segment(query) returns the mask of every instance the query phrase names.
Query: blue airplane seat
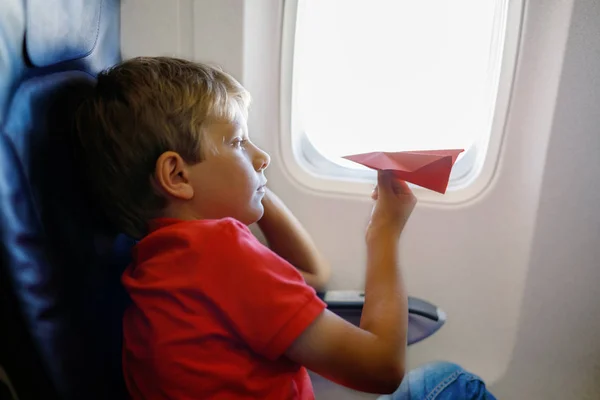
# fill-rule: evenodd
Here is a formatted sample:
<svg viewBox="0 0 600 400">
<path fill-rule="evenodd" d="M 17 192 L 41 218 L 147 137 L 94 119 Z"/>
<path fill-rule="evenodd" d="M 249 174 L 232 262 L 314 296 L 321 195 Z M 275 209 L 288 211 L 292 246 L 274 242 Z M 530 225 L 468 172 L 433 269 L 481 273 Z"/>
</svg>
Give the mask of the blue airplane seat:
<svg viewBox="0 0 600 400">
<path fill-rule="evenodd" d="M 120 61 L 120 5 L 118 0 L 1 0 L 0 5 L 0 371 L 20 400 L 36 399 L 125 399 L 120 359 L 121 339 L 121 317 L 127 298 L 119 283 L 120 273 L 128 262 L 132 240 L 115 234 L 103 224 L 104 218 L 90 206 L 81 177 L 74 163 L 75 152 L 71 140 L 73 111 L 94 86 L 97 72 Z"/>
</svg>

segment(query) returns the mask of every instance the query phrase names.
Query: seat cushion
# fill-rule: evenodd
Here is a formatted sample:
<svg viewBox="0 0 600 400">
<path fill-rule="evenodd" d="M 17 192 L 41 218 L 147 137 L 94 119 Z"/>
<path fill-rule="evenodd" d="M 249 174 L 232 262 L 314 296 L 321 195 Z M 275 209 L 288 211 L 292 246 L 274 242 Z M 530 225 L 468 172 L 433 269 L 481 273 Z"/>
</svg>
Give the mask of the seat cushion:
<svg viewBox="0 0 600 400">
<path fill-rule="evenodd" d="M 1 128 L 12 95 L 22 76 L 25 70 L 25 63 L 22 55 L 24 46 L 25 30 L 25 7 L 24 0 L 2 0 L 0 3 L 0 126 Z"/>
<path fill-rule="evenodd" d="M 28 330 L 53 381 L 60 393 L 81 392 L 73 383 L 86 386 L 95 366 L 89 365 L 83 368 L 80 356 L 94 351 L 86 340 L 89 336 L 86 313 L 91 313 L 91 278 L 99 273 L 90 211 L 87 206 L 73 162 L 72 146 L 70 140 L 70 117 L 79 101 L 94 86 L 94 78 L 83 72 L 69 71 L 31 79 L 22 84 L 15 94 L 1 139 L 5 153 L 0 160 L 0 229 L 4 265 Z"/>
<path fill-rule="evenodd" d="M 72 137 L 74 111 L 82 99 L 92 90 L 97 72 L 120 61 L 119 0 L 1 0 L 0 5 L 0 321 L 0 364 L 5 368 L 21 399 L 119 399 L 125 396 L 120 365 L 120 319 L 127 299 L 119 281 L 120 272 L 127 264 L 132 240 L 123 236 L 116 238 L 107 234 L 101 223 L 102 219 L 83 189 L 85 181 L 75 164 Z"/>
</svg>

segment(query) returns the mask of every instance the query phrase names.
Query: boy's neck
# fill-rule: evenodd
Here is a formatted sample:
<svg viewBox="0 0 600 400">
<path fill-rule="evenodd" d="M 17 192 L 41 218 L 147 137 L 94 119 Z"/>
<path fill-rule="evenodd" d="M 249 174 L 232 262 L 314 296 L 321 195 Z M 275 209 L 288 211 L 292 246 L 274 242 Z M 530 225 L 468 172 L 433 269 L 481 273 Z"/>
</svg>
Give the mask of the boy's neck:
<svg viewBox="0 0 600 400">
<path fill-rule="evenodd" d="M 184 204 L 174 204 L 170 203 L 162 211 L 158 217 L 159 218 L 163 218 L 183 220 L 195 220 L 204 219 L 201 215 L 197 215 Z"/>
</svg>

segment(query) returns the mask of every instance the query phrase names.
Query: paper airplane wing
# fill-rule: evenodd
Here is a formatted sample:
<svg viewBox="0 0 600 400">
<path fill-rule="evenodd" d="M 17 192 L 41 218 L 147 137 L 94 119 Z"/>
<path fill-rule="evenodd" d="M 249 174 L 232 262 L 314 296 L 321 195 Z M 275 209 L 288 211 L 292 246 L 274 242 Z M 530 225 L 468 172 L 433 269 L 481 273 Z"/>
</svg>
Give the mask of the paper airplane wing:
<svg viewBox="0 0 600 400">
<path fill-rule="evenodd" d="M 447 150 L 411 151 L 401 152 L 376 152 L 359 154 L 344 156 L 343 158 L 356 162 L 376 170 L 392 170 L 398 178 L 443 194 L 446 192 L 451 170 L 459 155 L 464 150 L 460 149 L 449 149 Z"/>
</svg>

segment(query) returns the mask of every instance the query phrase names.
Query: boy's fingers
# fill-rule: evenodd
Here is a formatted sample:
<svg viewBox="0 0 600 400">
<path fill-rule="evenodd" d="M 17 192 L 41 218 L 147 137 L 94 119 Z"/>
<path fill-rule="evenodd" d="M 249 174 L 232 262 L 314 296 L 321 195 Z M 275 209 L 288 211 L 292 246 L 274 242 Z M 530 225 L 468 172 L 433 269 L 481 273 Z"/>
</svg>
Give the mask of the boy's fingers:
<svg viewBox="0 0 600 400">
<path fill-rule="evenodd" d="M 387 170 L 383 170 L 378 172 L 378 197 L 392 195 L 411 195 L 413 194 L 407 182 L 396 176 L 393 171 Z"/>
<path fill-rule="evenodd" d="M 373 200 L 377 200 L 378 198 L 378 188 L 376 185 L 373 189 L 372 194 L 371 192 L 371 197 Z"/>
<path fill-rule="evenodd" d="M 412 192 L 407 182 L 403 180 L 397 179 L 393 179 L 392 182 L 392 188 L 395 194 L 411 194 Z"/>
<path fill-rule="evenodd" d="M 389 182 L 389 178 L 390 174 L 389 171 L 383 170 L 378 170 L 377 175 L 377 182 L 378 186 L 386 185 L 385 184 L 388 180 Z"/>
<path fill-rule="evenodd" d="M 392 174 L 390 171 L 384 170 L 379 170 L 378 173 L 378 178 L 377 183 L 378 191 L 382 191 L 387 192 L 391 187 Z"/>
</svg>

